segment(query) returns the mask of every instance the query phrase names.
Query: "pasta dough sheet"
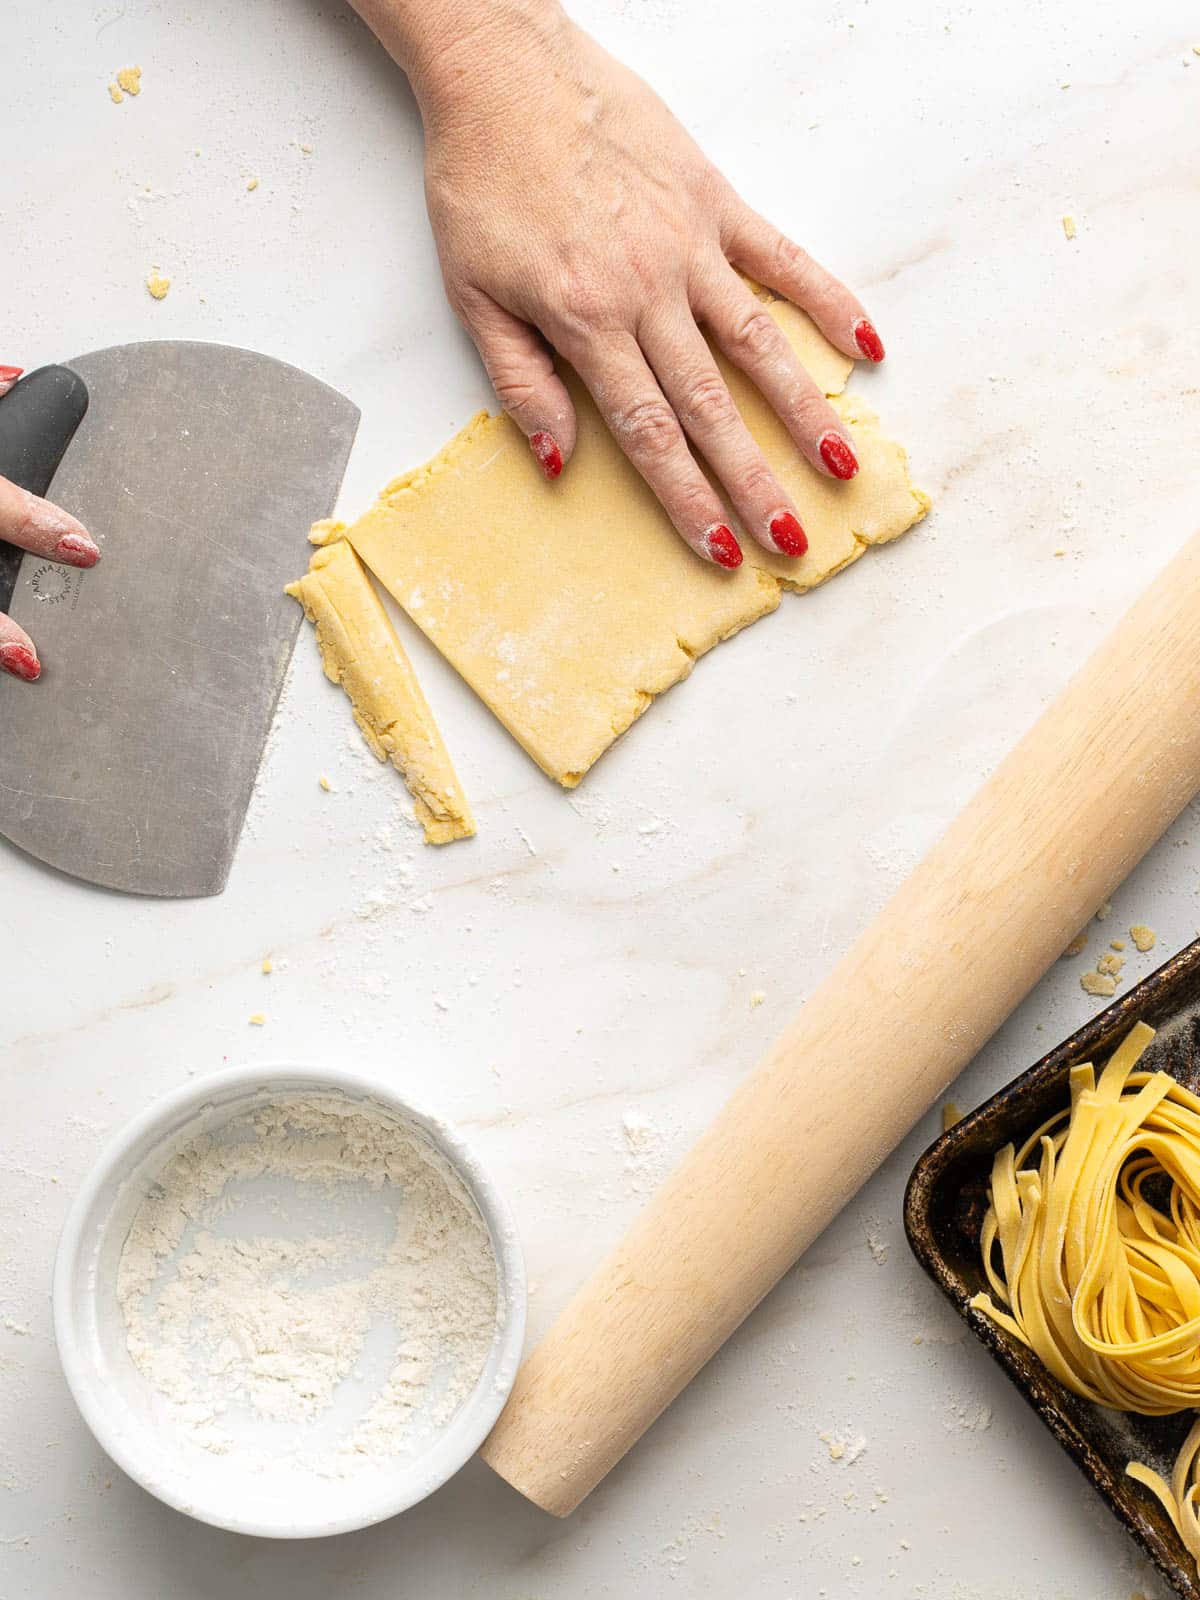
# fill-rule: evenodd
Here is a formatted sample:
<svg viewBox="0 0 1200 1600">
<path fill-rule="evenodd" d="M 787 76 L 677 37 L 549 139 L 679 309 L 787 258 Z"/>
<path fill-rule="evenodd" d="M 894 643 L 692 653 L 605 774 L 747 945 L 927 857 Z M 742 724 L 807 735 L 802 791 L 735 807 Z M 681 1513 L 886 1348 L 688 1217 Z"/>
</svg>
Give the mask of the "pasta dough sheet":
<svg viewBox="0 0 1200 1600">
<path fill-rule="evenodd" d="M 475 824 L 439 732 L 401 644 L 375 589 L 349 543 L 339 540 L 313 553 L 308 573 L 285 590 L 302 604 L 307 617 L 314 623 L 325 674 L 349 695 L 355 719 L 373 753 L 381 760 L 391 759 L 414 797 L 414 809 L 428 843 L 443 844 L 475 834 Z"/>
<path fill-rule="evenodd" d="M 343 532 L 371 570 L 545 772 L 570 788 L 656 697 L 688 674 L 699 655 L 778 606 L 782 589 L 807 590 L 834 575 L 875 545 L 898 537 L 925 514 L 930 501 L 909 482 L 904 451 L 880 432 L 875 414 L 851 397 L 832 399 L 853 433 L 862 471 L 848 484 L 826 479 L 803 460 L 784 428 L 750 381 L 721 361 L 721 367 L 743 416 L 801 515 L 811 548 L 798 562 L 774 556 L 742 534 L 745 562 L 732 574 L 707 566 L 688 550 L 645 484 L 624 457 L 574 373 L 563 371 L 579 417 L 578 445 L 566 472 L 552 484 L 543 478 L 520 431 L 505 417 L 481 413 L 427 465 L 390 482 L 373 508 Z M 778 300 L 768 307 L 815 379 L 831 397 L 839 396 L 853 363 L 832 349 L 800 311 Z M 318 525 L 314 543 L 332 536 Z"/>
</svg>

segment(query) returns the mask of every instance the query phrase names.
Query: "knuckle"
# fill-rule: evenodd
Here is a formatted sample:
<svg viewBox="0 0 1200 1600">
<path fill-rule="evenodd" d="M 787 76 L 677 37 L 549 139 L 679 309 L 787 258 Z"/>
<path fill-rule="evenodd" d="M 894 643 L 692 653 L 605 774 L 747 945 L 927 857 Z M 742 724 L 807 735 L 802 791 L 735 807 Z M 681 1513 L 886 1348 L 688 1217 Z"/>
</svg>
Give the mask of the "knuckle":
<svg viewBox="0 0 1200 1600">
<path fill-rule="evenodd" d="M 739 316 L 735 322 L 730 335 L 735 352 L 747 358 L 762 359 L 777 354 L 782 336 L 776 322 L 764 308 L 758 307 Z"/>
<path fill-rule="evenodd" d="M 685 527 L 702 530 L 723 519 L 725 514 L 719 502 L 715 498 L 710 487 L 703 478 L 698 477 L 681 485 L 671 504 L 672 519 Z"/>
<path fill-rule="evenodd" d="M 597 284 L 593 274 L 570 269 L 564 276 L 557 299 L 556 316 L 565 327 L 576 334 L 583 335 L 607 324 L 612 319 L 609 315 L 608 296 Z"/>
<path fill-rule="evenodd" d="M 813 272 L 813 262 L 808 253 L 784 235 L 778 235 L 775 245 L 775 260 L 777 269 L 789 278 L 801 285 L 807 285 L 811 280 Z"/>
<path fill-rule="evenodd" d="M 726 426 L 733 418 L 735 410 L 733 400 L 725 383 L 718 372 L 711 372 L 693 380 L 686 388 L 685 412 L 688 420 L 706 428 L 718 428 Z"/>
<path fill-rule="evenodd" d="M 780 502 L 783 497 L 774 477 L 764 461 L 760 459 L 748 464 L 739 475 L 741 491 L 746 498 L 755 502 L 763 501 Z"/>
<path fill-rule="evenodd" d="M 513 374 L 493 373 L 492 378 L 493 386 L 504 409 L 511 414 L 517 415 L 529 407 L 537 396 L 537 386 L 526 379 Z"/>
<path fill-rule="evenodd" d="M 825 399 L 818 391 L 805 389 L 793 396 L 789 404 L 789 410 L 792 422 L 802 432 L 816 435 L 838 425 L 838 420 Z"/>
<path fill-rule="evenodd" d="M 636 400 L 616 410 L 612 419 L 613 430 L 631 453 L 650 460 L 658 460 L 670 455 L 679 446 L 681 435 L 678 420 L 663 397 L 648 397 Z"/>
</svg>

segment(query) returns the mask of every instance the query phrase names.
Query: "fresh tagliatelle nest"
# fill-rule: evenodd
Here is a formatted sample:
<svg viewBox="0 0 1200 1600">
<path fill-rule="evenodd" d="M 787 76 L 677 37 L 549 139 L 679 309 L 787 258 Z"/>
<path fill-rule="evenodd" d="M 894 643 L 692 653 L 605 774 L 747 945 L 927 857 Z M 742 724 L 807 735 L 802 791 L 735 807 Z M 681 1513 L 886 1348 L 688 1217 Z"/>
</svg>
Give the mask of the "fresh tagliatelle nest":
<svg viewBox="0 0 1200 1600">
<path fill-rule="evenodd" d="M 1139 1022 L 1119 1047 L 1097 1080 L 1092 1064 L 1077 1065 L 1070 1074 L 1070 1107 L 1041 1126 L 1019 1150 L 1008 1144 L 995 1158 L 982 1236 L 983 1262 L 993 1294 L 977 1294 L 970 1303 L 1034 1351 L 1049 1371 L 1075 1394 L 1117 1409 L 1155 1416 L 1200 1408 L 1200 1099 L 1167 1074 L 1136 1069 L 1155 1032 Z M 1130 1463 L 1128 1473 L 1158 1495 L 1189 1552 L 1200 1563 L 1200 1486 L 1194 1479 L 1200 1439 L 1198 1420 L 1178 1457 L 1170 1484 L 1141 1463 Z"/>
</svg>

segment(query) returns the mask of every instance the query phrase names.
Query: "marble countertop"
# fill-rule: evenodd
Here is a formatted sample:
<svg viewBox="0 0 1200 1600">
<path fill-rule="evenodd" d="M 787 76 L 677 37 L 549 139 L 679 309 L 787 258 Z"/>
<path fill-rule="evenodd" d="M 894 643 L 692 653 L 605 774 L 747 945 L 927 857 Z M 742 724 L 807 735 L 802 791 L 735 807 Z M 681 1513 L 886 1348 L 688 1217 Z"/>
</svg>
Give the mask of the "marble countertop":
<svg viewBox="0 0 1200 1600">
<path fill-rule="evenodd" d="M 743 193 L 860 289 L 888 343 L 889 363 L 857 381 L 909 452 L 936 511 L 915 533 L 707 656 L 568 796 L 546 781 L 410 627 L 405 636 L 480 819 L 475 843 L 423 849 L 394 775 L 369 761 L 303 635 L 226 894 L 187 905 L 129 900 L 71 883 L 0 846 L 0 892 L 8 933 L 0 993 L 0 1596 L 282 1600 L 663 1595 L 1127 1599 L 1161 1592 L 1131 1542 L 922 1276 L 904 1244 L 898 1212 L 906 1173 L 939 1124 L 933 1112 L 653 1431 L 572 1520 L 553 1522 L 477 1463 L 422 1507 L 368 1532 L 303 1546 L 260 1543 L 189 1522 L 112 1468 L 78 1417 L 56 1367 L 46 1287 L 64 1209 L 107 1135 L 159 1093 L 236 1060 L 294 1055 L 379 1068 L 462 1124 L 511 1195 L 524 1233 L 534 1337 L 808 992 L 1137 589 L 1194 528 L 1200 357 L 1195 283 L 1200 21 L 1183 2 L 1001 7 L 790 0 L 579 0 L 577 16 L 656 84 Z M 310 369 L 356 399 L 364 414 L 341 505 L 353 514 L 389 475 L 430 455 L 489 395 L 473 354 L 443 301 L 420 195 L 420 130 L 405 84 L 354 17 L 330 0 L 67 1 L 0 20 L 8 60 L 0 281 L 4 361 L 32 366 L 119 340 L 185 335 L 251 345 Z M 1200 926 L 1200 829 L 1186 816 L 1116 896 L 1116 922 L 1155 926 L 1160 949 L 1126 969 L 1139 976 Z M 972 1106 L 1091 1013 L 1080 960 L 1060 962 L 964 1077 L 954 1098 Z M 105 84 L 133 61 L 144 70 L 141 98 L 114 107 Z M 174 280 L 160 304 L 142 286 L 152 266 Z M 865 1444 L 831 1461 L 822 1433 Z M 635 1150 L 626 1118 L 650 1127 Z"/>
</svg>

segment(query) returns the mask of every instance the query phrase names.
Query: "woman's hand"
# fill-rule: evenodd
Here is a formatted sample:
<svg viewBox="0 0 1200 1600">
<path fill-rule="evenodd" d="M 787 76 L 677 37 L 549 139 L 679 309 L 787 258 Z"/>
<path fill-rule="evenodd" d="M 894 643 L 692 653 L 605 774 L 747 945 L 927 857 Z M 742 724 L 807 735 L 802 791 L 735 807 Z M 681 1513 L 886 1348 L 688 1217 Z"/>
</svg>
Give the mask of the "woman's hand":
<svg viewBox="0 0 1200 1600">
<path fill-rule="evenodd" d="M 760 388 L 814 468 L 839 479 L 853 477 L 858 461 L 843 424 L 735 267 L 804 308 L 832 343 L 849 356 L 883 359 L 883 346 L 863 308 L 847 289 L 742 202 L 654 93 L 569 22 L 552 0 L 446 0 L 439 6 L 410 5 L 407 0 L 358 0 L 360 8 L 411 77 L 426 122 L 426 194 L 450 301 L 473 337 L 501 401 L 527 437 L 547 477 L 557 477 L 572 453 L 576 423 L 568 393 L 553 369 L 551 347 L 574 365 L 618 441 L 694 551 L 726 568 L 743 560 L 720 497 L 700 469 L 688 442 L 709 462 L 746 530 L 767 549 L 798 557 L 806 548 L 801 508 L 790 503 L 732 401 L 700 328 Z"/>
<path fill-rule="evenodd" d="M 47 559 L 79 568 L 91 568 L 98 560 L 101 553 L 79 522 L 61 509 L 0 477 L 0 538 Z M 14 621 L 0 611 L 0 669 L 26 681 L 34 681 L 40 676 L 41 667 L 33 641 Z M 21 368 L 0 366 L 0 397 L 7 393 L 20 377 Z"/>
</svg>

